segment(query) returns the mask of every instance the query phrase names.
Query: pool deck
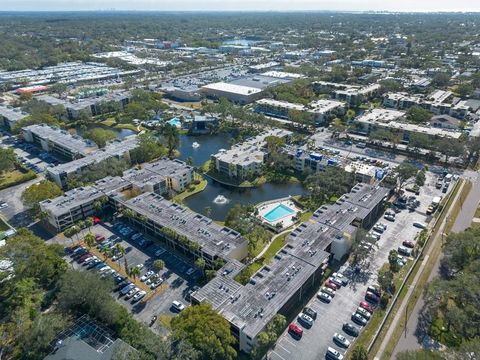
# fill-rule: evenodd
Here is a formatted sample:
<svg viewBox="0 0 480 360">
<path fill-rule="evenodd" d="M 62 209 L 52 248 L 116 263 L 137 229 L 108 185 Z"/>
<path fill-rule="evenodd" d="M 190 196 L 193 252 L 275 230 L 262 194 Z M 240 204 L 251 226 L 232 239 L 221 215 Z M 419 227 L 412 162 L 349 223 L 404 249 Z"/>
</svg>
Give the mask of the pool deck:
<svg viewBox="0 0 480 360">
<path fill-rule="evenodd" d="M 263 222 L 271 227 L 276 228 L 278 223 L 282 223 L 282 228 L 280 229 L 285 229 L 295 224 L 294 218 L 300 210 L 290 198 L 286 198 L 282 199 L 275 200 L 257 205 L 258 213 L 258 218 Z M 278 219 L 274 221 L 269 221 L 264 216 L 274 209 L 280 205 L 284 205 L 294 211 L 290 214 L 287 214 Z"/>
</svg>

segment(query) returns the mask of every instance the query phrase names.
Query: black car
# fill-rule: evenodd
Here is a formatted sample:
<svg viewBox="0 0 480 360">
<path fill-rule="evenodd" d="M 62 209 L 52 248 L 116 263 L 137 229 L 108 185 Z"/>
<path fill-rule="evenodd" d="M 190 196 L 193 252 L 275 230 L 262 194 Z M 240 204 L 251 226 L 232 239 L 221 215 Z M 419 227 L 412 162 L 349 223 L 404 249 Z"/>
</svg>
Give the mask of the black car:
<svg viewBox="0 0 480 360">
<path fill-rule="evenodd" d="M 317 317 L 317 312 L 311 308 L 309 307 L 305 307 L 303 311 L 303 313 L 309 316 L 313 319 L 315 320 Z"/>
<path fill-rule="evenodd" d="M 345 333 L 351 336 L 357 337 L 359 335 L 359 331 L 356 327 L 349 323 L 345 323 L 342 328 Z"/>
</svg>

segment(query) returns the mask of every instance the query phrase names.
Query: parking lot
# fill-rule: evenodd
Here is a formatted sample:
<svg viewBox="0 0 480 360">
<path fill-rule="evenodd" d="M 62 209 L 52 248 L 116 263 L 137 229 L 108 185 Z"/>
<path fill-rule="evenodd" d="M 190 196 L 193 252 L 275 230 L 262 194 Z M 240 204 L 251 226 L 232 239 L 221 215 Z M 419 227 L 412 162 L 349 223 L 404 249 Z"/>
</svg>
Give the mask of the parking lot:
<svg viewBox="0 0 480 360">
<path fill-rule="evenodd" d="M 447 196 L 441 190 L 434 188 L 438 178 L 432 173 L 427 173 L 426 182 L 416 197 L 420 204 L 413 212 L 407 209 L 399 211 L 395 217 L 395 221 L 388 221 L 382 217 L 377 221 L 388 226 L 377 242 L 378 248 L 373 249 L 369 255 L 369 267 L 356 274 L 347 263 L 339 270 L 349 279 L 349 284 L 338 289 L 335 295 L 330 303 L 321 302 L 315 295 L 307 305 L 316 311 L 318 315 L 312 326 L 308 328 L 296 319 L 292 322 L 303 328 L 303 335 L 299 340 L 286 331 L 282 334 L 274 348 L 270 352 L 268 358 L 276 360 L 284 360 L 293 358 L 312 359 L 324 358 L 329 346 L 343 354 L 346 349 L 335 344 L 332 339 L 336 332 L 344 336 L 353 344 L 356 339 L 342 331 L 343 323 L 350 323 L 360 330 L 361 326 L 354 324 L 351 320 L 352 313 L 356 311 L 360 301 L 363 301 L 368 286 L 376 284 L 377 273 L 384 263 L 388 262 L 388 257 L 390 250 L 399 248 L 405 240 L 413 241 L 421 229 L 413 226 L 414 222 L 427 223 L 432 217 L 425 214 L 434 196 Z M 415 194 L 407 192 L 407 197 Z M 450 184 L 449 191 L 454 187 Z"/>
<path fill-rule="evenodd" d="M 114 272 L 110 276 L 114 277 L 118 274 L 123 277 L 125 276 L 125 259 L 129 269 L 136 267 L 141 267 L 140 274 L 137 278 L 137 282 L 143 283 L 142 287 L 147 293 L 144 299 L 146 303 L 140 301 L 132 304 L 132 299 L 125 299 L 118 290 L 114 295 L 117 300 L 131 311 L 138 320 L 148 324 L 155 314 L 158 318 L 162 315 L 173 316 L 178 313 L 172 307 L 172 301 L 178 301 L 186 306 L 190 305 L 188 292 L 194 290 L 198 279 L 201 274 L 186 261 L 176 254 L 157 244 L 153 244 L 147 247 L 143 247 L 129 237 L 138 232 L 129 226 L 133 231 L 128 235 L 122 235 L 121 230 L 127 226 L 117 221 L 116 226 L 108 223 L 94 225 L 91 230 L 96 236 L 104 238 L 97 246 L 97 253 L 102 247 L 102 242 L 114 241 L 107 246 L 115 248 L 116 243 L 125 249 L 125 255 L 115 261 L 108 263 Z M 164 260 L 165 267 L 156 273 L 163 279 L 162 284 L 153 290 L 149 289 L 145 282 L 140 282 L 140 278 L 153 269 L 153 262 L 158 259 Z M 69 256 L 67 258 L 76 269 L 87 269 L 88 265 L 83 266 Z M 129 283 L 134 279 L 131 277 L 116 285 Z M 161 249 L 166 249 L 160 256 L 155 255 Z M 192 268 L 196 270 L 188 276 L 187 271 Z M 85 229 L 79 237 L 87 233 L 89 229 Z M 72 244 L 65 241 L 64 245 L 68 246 Z M 93 268 L 86 271 L 99 271 Z M 98 260 L 105 260 L 104 255 Z"/>
</svg>

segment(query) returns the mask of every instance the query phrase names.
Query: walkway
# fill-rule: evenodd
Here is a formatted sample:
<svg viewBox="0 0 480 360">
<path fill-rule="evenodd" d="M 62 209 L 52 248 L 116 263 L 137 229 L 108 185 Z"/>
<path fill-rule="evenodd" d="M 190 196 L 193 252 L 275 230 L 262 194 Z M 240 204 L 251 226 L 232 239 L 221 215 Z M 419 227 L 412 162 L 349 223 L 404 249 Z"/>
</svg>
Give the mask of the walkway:
<svg viewBox="0 0 480 360">
<path fill-rule="evenodd" d="M 272 237 L 268 244 L 264 247 L 262 251 L 253 259 L 252 259 L 250 263 L 254 263 L 256 261 L 261 258 L 268 249 L 275 239 L 284 234 L 292 231 L 292 228 L 289 228 L 279 233 Z"/>
<path fill-rule="evenodd" d="M 407 293 L 402 302 L 385 336 L 374 359 L 381 359 L 384 351 L 387 345 L 390 341 L 395 341 L 392 337 L 398 323 L 405 315 L 407 307 L 410 303 L 410 298 L 421 275 L 431 255 L 427 253 L 424 258 L 419 269 L 414 278 L 412 284 L 408 289 Z M 420 311 L 423 305 L 422 298 L 415 305 L 414 309 L 407 322 L 407 329 L 405 335 L 399 340 L 392 356 L 393 359 L 398 351 L 419 349 L 421 347 L 416 336 L 416 333 Z M 472 200 L 468 207 L 467 204 L 469 197 L 462 208 L 455 224 L 456 226 L 458 219 L 462 218 L 462 214 L 471 208 L 476 201 Z M 429 248 L 430 252 L 434 247 L 435 243 L 442 240 L 443 231 L 438 231 Z M 438 272 L 440 261 L 440 255 L 436 260 L 435 265 L 430 275 L 429 280 Z M 447 219 L 454 207 L 450 207 L 446 216 L 442 222 L 441 228 L 445 229 Z M 462 192 L 465 183 L 462 184 L 452 204 L 457 202 Z M 478 199 L 476 195 L 477 200 L 475 204 L 478 204 Z M 476 186 L 480 186 L 480 184 L 475 183 Z M 473 216 L 473 213 L 470 220 Z"/>
</svg>

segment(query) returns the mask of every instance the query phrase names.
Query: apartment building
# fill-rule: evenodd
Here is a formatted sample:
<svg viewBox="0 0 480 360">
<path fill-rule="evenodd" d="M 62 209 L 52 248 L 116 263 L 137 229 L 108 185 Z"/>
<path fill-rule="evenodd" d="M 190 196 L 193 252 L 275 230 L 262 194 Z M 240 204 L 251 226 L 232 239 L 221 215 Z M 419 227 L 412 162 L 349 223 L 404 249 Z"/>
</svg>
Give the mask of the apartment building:
<svg viewBox="0 0 480 360">
<path fill-rule="evenodd" d="M 56 182 L 61 188 L 65 188 L 68 180 L 71 176 L 80 174 L 84 170 L 88 169 L 91 165 L 103 162 L 113 158 L 122 158 L 130 162 L 130 151 L 134 149 L 138 146 L 138 140 L 136 135 L 131 135 L 121 140 L 117 139 L 110 142 L 103 148 L 90 153 L 81 158 L 53 167 L 47 169 L 47 175 L 51 180 Z"/>
<path fill-rule="evenodd" d="M 368 100 L 377 94 L 380 88 L 380 84 L 375 84 L 364 86 L 352 85 L 329 82 L 321 81 L 312 83 L 315 92 L 320 93 L 332 93 L 333 97 L 337 100 L 345 102 L 350 106 L 355 107 Z"/>
<path fill-rule="evenodd" d="M 43 124 L 35 124 L 22 128 L 23 137 L 26 141 L 34 144 L 43 150 L 54 154 L 64 159 L 71 160 L 82 158 L 98 150 L 97 145 L 93 142 L 71 134 L 65 130 L 53 127 Z"/>
<path fill-rule="evenodd" d="M 265 146 L 266 144 L 265 140 L 268 136 L 289 137 L 292 132 L 282 129 L 273 129 L 263 133 L 244 142 L 233 146 L 230 150 L 222 150 L 211 156 L 211 160 L 216 171 L 229 177 L 241 180 L 251 176 L 261 175 L 262 171 L 262 166 L 265 160 L 268 155 L 268 151 Z"/>
<path fill-rule="evenodd" d="M 347 194 L 341 197 L 335 204 L 324 206 L 318 209 L 311 221 L 303 223 L 299 226 L 287 237 L 285 246 L 278 251 L 269 263 L 265 265 L 254 274 L 246 285 L 241 285 L 233 279 L 243 268 L 237 262 L 229 262 L 217 272 L 217 276 L 193 295 L 193 304 L 208 302 L 229 322 L 232 334 L 237 339 L 239 349 L 249 353 L 256 344 L 258 335 L 278 313 L 287 314 L 309 295 L 308 291 L 320 281 L 331 256 L 339 259 L 347 256 L 352 241 L 359 227 L 368 227 L 382 214 L 383 205 L 389 194 L 389 189 L 359 183 Z"/>
<path fill-rule="evenodd" d="M 4 127 L 6 130 L 11 131 L 14 125 L 19 121 L 30 115 L 19 108 L 13 108 L 12 106 L 0 104 L 0 126 Z"/>
</svg>

